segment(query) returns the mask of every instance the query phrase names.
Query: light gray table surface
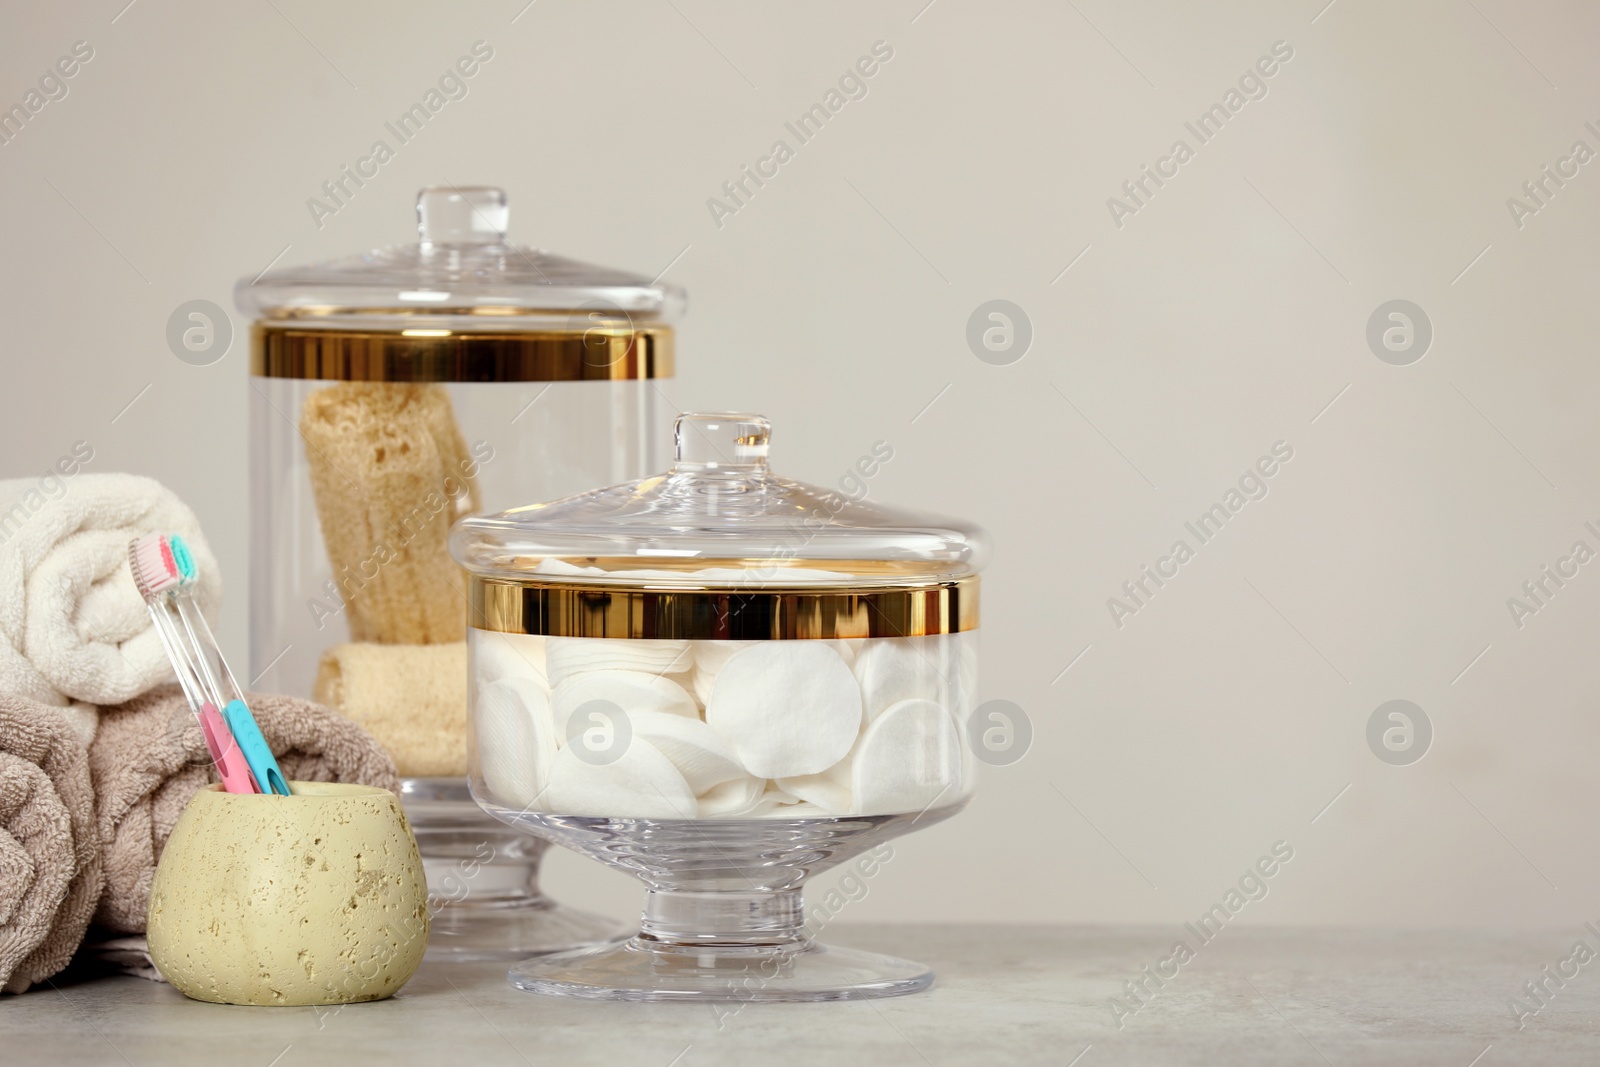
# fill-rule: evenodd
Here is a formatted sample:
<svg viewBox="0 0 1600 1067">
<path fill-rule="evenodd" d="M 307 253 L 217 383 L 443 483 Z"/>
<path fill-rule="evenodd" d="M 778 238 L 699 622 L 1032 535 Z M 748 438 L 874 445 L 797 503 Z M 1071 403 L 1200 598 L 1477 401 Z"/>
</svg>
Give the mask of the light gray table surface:
<svg viewBox="0 0 1600 1067">
<path fill-rule="evenodd" d="M 745 1006 L 730 1015 L 703 1005 L 574 1002 L 533 996 L 507 986 L 502 964 L 425 964 L 398 997 L 334 1009 L 229 1007 L 189 1001 L 169 986 L 129 977 L 98 978 L 0 999 L 0 1063 L 270 1067 L 350 1063 L 520 1065 L 576 1063 L 686 1067 L 699 1064 L 1049 1064 L 1094 1067 L 1113 1064 L 1385 1064 L 1496 1067 L 1505 1064 L 1600 1064 L 1600 960 L 1585 966 L 1519 1028 L 1506 1003 L 1522 983 L 1557 965 L 1584 931 L 1539 933 L 1401 932 L 1230 928 L 1200 950 L 1141 1010 L 1117 1023 L 1108 1004 L 1145 967 L 1164 957 L 1182 929 L 868 926 L 830 928 L 830 941 L 917 958 L 937 968 L 938 984 L 928 993 L 873 1002 Z"/>
</svg>

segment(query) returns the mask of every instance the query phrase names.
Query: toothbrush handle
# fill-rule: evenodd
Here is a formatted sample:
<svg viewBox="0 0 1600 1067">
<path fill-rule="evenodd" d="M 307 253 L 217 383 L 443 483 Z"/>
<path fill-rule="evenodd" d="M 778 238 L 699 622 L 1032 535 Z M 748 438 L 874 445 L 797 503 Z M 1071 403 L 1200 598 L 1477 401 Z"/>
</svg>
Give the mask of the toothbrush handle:
<svg viewBox="0 0 1600 1067">
<path fill-rule="evenodd" d="M 236 699 L 229 702 L 222 714 L 262 794 L 291 795 L 287 783 L 248 706 L 242 700 Z"/>
<path fill-rule="evenodd" d="M 222 715 L 213 703 L 206 702 L 200 710 L 199 718 L 204 737 L 225 791 L 229 793 L 245 794 L 258 792 L 252 782 L 248 765 L 238 744 L 226 724 Z"/>
</svg>

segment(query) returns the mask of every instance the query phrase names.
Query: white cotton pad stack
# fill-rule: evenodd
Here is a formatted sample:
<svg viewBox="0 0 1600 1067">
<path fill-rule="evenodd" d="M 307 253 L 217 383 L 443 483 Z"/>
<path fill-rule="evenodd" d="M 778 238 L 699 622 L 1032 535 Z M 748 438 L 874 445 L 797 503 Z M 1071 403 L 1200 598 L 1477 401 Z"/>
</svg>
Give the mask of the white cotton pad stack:
<svg viewBox="0 0 1600 1067">
<path fill-rule="evenodd" d="M 505 805 L 543 809 L 540 793 L 558 749 L 548 690 L 540 679 L 508 678 L 479 686 L 473 724 L 480 772 L 490 795 Z"/>
<path fill-rule="evenodd" d="M 652 712 L 698 719 L 698 708 L 692 696 L 672 679 L 638 670 L 597 670 L 569 676 L 554 687 L 552 701 L 556 734 L 564 746 L 567 742 L 572 728 L 570 720 L 574 712 L 590 701 L 605 701 L 621 709 L 631 719 Z M 591 724 L 584 722 L 580 728 L 586 728 Z"/>
<path fill-rule="evenodd" d="M 916 811 L 960 798 L 964 784 L 963 720 L 976 696 L 976 634 L 936 638 L 762 641 L 572 639 L 475 631 L 473 637 L 479 766 L 490 795 L 504 803 L 548 812 L 630 818 L 823 818 Z M 617 759 L 602 764 L 606 752 L 573 751 L 567 733 L 606 727 L 628 738 Z M 607 705 L 622 711 L 602 721 L 591 714 Z"/>
<path fill-rule="evenodd" d="M 542 684 L 546 683 L 545 662 L 545 638 L 539 635 L 515 634 L 493 631 L 474 630 L 472 650 L 475 677 L 479 685 L 510 678 L 536 679 Z"/>
<path fill-rule="evenodd" d="M 944 678 L 941 669 L 944 657 L 924 639 L 893 638 L 867 641 L 860 650 L 853 665 L 853 671 L 860 684 L 864 712 L 869 723 L 892 705 L 911 699 L 938 701 L 943 697 Z"/>
<path fill-rule="evenodd" d="M 814 804 L 803 802 L 799 802 L 794 804 L 777 806 L 763 813 L 765 817 L 783 819 L 826 818 L 835 814 Z"/>
<path fill-rule="evenodd" d="M 679 640 L 613 639 L 551 637 L 546 640 L 546 675 L 552 687 L 557 687 L 569 677 L 582 673 L 603 670 L 629 670 L 661 675 L 690 670 L 694 661 L 689 642 Z"/>
<path fill-rule="evenodd" d="M 757 777 L 776 778 L 813 774 L 829 769 L 849 752 L 860 729 L 862 713 L 861 692 L 850 669 L 833 649 L 814 641 L 758 641 L 732 655 L 719 673 L 706 706 L 706 722 L 731 746 L 746 769 Z"/>
<path fill-rule="evenodd" d="M 702 707 L 708 702 L 716 676 L 735 653 L 748 646 L 750 642 L 715 640 L 700 640 L 692 643 L 695 663 L 691 682 L 694 692 Z"/>
<path fill-rule="evenodd" d="M 762 801 L 767 780 L 748 775 L 742 776 L 716 785 L 698 796 L 700 818 L 752 816 Z"/>
<path fill-rule="evenodd" d="M 601 574 L 605 573 L 598 567 L 576 565 L 569 562 L 551 557 L 543 558 L 535 567 L 533 573 L 537 574 L 566 577 Z"/>
<path fill-rule="evenodd" d="M 692 577 L 708 583 L 726 583 L 737 589 L 755 589 L 761 586 L 764 575 L 740 568 L 710 567 L 692 572 Z"/>
<path fill-rule="evenodd" d="M 823 583 L 848 583 L 854 577 L 850 574 L 819 569 L 795 567 L 774 567 L 754 570 L 743 568 L 711 567 L 688 571 L 647 568 L 623 568 L 609 569 L 591 565 L 580 565 L 553 557 L 545 557 L 534 568 L 532 573 L 554 577 L 590 577 L 601 576 L 633 582 L 644 580 L 677 580 L 692 578 L 705 582 L 724 583 L 740 587 L 758 588 Z"/>
<path fill-rule="evenodd" d="M 825 641 L 829 647 L 833 648 L 847 665 L 853 665 L 857 659 L 860 649 L 870 642 L 866 639 L 833 639 Z"/>
<path fill-rule="evenodd" d="M 956 664 L 954 674 L 953 694 L 949 706 L 954 718 L 963 729 L 978 704 L 979 664 L 978 634 L 974 631 L 951 636 Z"/>
<path fill-rule="evenodd" d="M 635 737 L 613 762 L 601 764 L 587 762 L 571 747 L 563 748 L 552 763 L 549 783 L 541 809 L 563 814 L 626 818 L 691 819 L 698 815 L 698 802 L 684 777 L 667 757 L 648 741 Z"/>
<path fill-rule="evenodd" d="M 773 819 L 796 818 L 822 818 L 837 814 L 786 792 L 770 784 L 756 807 L 750 815 Z"/>
<path fill-rule="evenodd" d="M 854 755 L 852 773 L 855 809 L 860 813 L 890 813 L 922 810 L 941 799 L 960 795 L 962 762 L 961 741 L 952 719 L 938 703 L 913 698 L 892 705 L 876 717 L 866 729 Z"/>
<path fill-rule="evenodd" d="M 853 803 L 852 772 L 852 761 L 847 758 L 826 771 L 812 775 L 785 777 L 776 780 L 776 784 L 783 790 L 798 800 L 807 802 L 835 815 L 851 814 Z"/>
<path fill-rule="evenodd" d="M 777 782 L 767 782 L 755 808 L 750 813 L 754 815 L 766 815 L 781 806 L 792 806 L 801 802 L 799 798 L 782 789 Z"/>
<path fill-rule="evenodd" d="M 695 795 L 700 796 L 722 783 L 749 777 L 731 748 L 699 717 L 650 711 L 630 713 L 629 720 L 633 737 L 650 742 L 670 760 L 683 776 Z"/>
</svg>

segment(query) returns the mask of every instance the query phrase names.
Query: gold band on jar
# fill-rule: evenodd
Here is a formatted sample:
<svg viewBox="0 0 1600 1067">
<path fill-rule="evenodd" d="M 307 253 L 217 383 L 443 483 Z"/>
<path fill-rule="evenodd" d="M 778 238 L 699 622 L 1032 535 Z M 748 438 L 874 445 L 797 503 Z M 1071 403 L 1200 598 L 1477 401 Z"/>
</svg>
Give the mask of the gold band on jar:
<svg viewBox="0 0 1600 1067">
<path fill-rule="evenodd" d="M 978 627 L 978 580 L 975 576 L 925 586 L 869 589 L 646 590 L 586 585 L 521 583 L 472 575 L 470 582 L 469 626 L 500 632 L 595 638 L 757 640 L 907 637 L 964 632 Z"/>
<path fill-rule="evenodd" d="M 252 331 L 252 374 L 263 377 L 372 382 L 503 382 L 636 380 L 673 376 L 673 331 L 667 327 L 594 327 L 577 331 L 471 332 L 422 328 L 395 331 L 318 329 L 258 321 Z"/>
</svg>

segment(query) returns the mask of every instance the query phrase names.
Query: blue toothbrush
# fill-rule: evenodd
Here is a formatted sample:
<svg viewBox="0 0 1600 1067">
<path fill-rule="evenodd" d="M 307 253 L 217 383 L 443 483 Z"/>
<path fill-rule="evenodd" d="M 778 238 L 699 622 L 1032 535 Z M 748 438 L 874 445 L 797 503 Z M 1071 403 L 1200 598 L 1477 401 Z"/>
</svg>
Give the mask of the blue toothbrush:
<svg viewBox="0 0 1600 1067">
<path fill-rule="evenodd" d="M 290 791 L 280 769 L 251 712 L 243 700 L 235 699 L 228 704 L 223 713 L 225 721 L 247 764 L 261 792 L 288 796 Z"/>
</svg>

